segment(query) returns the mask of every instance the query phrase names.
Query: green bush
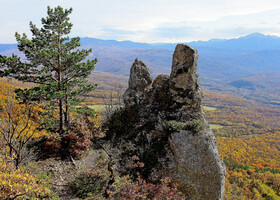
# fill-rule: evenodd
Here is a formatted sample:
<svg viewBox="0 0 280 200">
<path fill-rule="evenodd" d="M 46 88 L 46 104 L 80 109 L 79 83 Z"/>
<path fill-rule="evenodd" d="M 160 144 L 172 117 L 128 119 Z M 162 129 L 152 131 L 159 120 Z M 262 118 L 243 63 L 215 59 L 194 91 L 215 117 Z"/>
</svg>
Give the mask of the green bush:
<svg viewBox="0 0 280 200">
<path fill-rule="evenodd" d="M 184 130 L 188 130 L 192 132 L 194 134 L 198 134 L 202 132 L 205 128 L 205 127 L 204 123 L 200 120 L 194 120 L 186 122 L 182 122 L 174 120 L 169 120 L 167 124 L 168 131 L 174 132 L 178 132 L 183 129 Z"/>
<path fill-rule="evenodd" d="M 170 122 L 169 120 L 167 124 L 168 128 L 168 131 L 175 132 L 177 132 L 183 129 L 186 125 L 186 123 L 184 122 L 182 122 L 174 120 L 170 120 Z"/>
<path fill-rule="evenodd" d="M 70 185 L 70 187 L 76 196 L 80 198 L 84 199 L 90 196 L 99 196 L 102 194 L 104 194 L 107 183 L 106 177 L 102 175 L 97 173 L 94 171 L 88 171 L 90 172 L 80 174 Z"/>
<path fill-rule="evenodd" d="M 194 120 L 187 122 L 185 127 L 183 128 L 190 131 L 194 134 L 198 134 L 202 133 L 205 128 L 205 127 L 204 123 L 200 120 Z"/>
</svg>

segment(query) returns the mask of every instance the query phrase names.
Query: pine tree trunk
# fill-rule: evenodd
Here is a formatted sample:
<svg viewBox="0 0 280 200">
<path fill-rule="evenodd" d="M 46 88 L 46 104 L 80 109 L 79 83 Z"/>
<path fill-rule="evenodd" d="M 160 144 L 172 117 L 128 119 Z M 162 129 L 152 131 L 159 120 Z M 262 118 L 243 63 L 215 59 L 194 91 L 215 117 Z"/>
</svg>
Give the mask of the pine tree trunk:
<svg viewBox="0 0 280 200">
<path fill-rule="evenodd" d="M 59 131 L 61 135 L 63 132 L 63 124 L 64 126 L 63 119 L 63 103 L 61 98 L 59 101 L 59 110 L 60 118 Z"/>
<path fill-rule="evenodd" d="M 60 46 L 60 38 L 58 38 L 58 53 L 59 51 L 58 58 L 58 77 L 59 91 L 62 91 L 62 87 L 61 82 L 62 82 L 61 67 L 61 63 Z M 63 118 L 63 101 L 62 96 L 59 100 L 59 114 L 60 118 L 59 129 L 60 134 L 63 134 L 64 121 Z"/>
<path fill-rule="evenodd" d="M 64 124 L 63 115 L 64 111 L 63 113 L 63 101 L 62 96 L 59 100 L 59 114 L 60 118 L 59 123 L 59 131 L 61 135 L 63 132 L 63 128 Z M 62 91 L 61 86 L 61 73 L 60 62 L 60 58 L 59 60 L 59 66 L 58 73 L 58 77 L 59 91 Z"/>
<path fill-rule="evenodd" d="M 65 118 L 65 125 L 68 133 L 69 126 L 69 122 L 70 118 L 69 109 L 68 94 L 67 95 L 68 90 L 66 89 L 68 89 L 66 86 L 65 91 L 65 103 L 66 107 Z"/>
</svg>

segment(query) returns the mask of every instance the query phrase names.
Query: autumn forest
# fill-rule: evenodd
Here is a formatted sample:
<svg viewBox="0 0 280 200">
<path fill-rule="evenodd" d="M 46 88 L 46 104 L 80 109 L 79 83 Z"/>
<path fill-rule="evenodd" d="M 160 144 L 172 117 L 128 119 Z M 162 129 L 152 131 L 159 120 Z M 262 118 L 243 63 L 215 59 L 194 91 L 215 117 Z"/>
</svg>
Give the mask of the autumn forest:
<svg viewBox="0 0 280 200">
<path fill-rule="evenodd" d="M 26 34 L 16 34 L 19 50 L 24 56 L 24 60 L 14 53 L 11 57 L 0 55 L 0 199 L 6 200 L 17 199 L 158 199 L 187 199 L 170 177 L 165 177 L 156 182 L 148 181 L 137 172 L 146 166 L 139 157 L 134 155 L 126 164 L 126 174 L 114 174 L 113 167 L 114 158 L 108 147 L 99 141 L 106 137 L 106 122 L 114 112 L 123 108 L 122 96 L 127 87 L 128 77 L 93 71 L 98 59 L 87 60 L 88 56 L 92 54 L 92 49 L 82 49 L 79 36 L 71 39 L 68 35 L 73 27 L 69 20 L 72 9 L 64 9 L 59 6 L 53 9 L 48 7 L 48 16 L 42 19 L 42 29 L 38 28 L 31 21 L 30 28 L 33 36 L 30 40 Z M 225 164 L 227 170 L 224 200 L 245 200 L 249 199 L 258 200 L 280 200 L 280 107 L 265 105 L 251 99 L 244 98 L 236 93 L 212 91 L 202 87 L 203 95 L 203 110 L 210 127 L 216 138 L 220 157 Z"/>
</svg>

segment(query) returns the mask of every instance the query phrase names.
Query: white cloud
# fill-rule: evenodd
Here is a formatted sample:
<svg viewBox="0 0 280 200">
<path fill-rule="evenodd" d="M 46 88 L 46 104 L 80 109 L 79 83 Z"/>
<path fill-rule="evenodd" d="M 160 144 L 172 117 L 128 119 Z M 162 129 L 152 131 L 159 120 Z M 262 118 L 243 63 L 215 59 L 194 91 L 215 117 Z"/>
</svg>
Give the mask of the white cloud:
<svg viewBox="0 0 280 200">
<path fill-rule="evenodd" d="M 14 36 L 14 32 L 28 32 L 29 28 L 29 21 L 33 21 L 36 24 L 40 25 L 40 19 L 46 16 L 47 5 L 53 7 L 59 5 L 65 8 L 73 7 L 73 13 L 70 17 L 74 26 L 72 31 L 73 35 L 111 39 L 124 40 L 130 40 L 144 42 L 172 42 L 210 39 L 214 37 L 231 37 L 241 33 L 237 31 L 237 28 L 250 30 L 277 33 L 277 24 L 276 19 L 280 17 L 280 0 L 171 0 L 84 0 L 21 0 L 0 0 L 0 16 L 1 20 L 0 25 L 1 30 L 0 35 L 0 43 L 15 42 Z"/>
</svg>

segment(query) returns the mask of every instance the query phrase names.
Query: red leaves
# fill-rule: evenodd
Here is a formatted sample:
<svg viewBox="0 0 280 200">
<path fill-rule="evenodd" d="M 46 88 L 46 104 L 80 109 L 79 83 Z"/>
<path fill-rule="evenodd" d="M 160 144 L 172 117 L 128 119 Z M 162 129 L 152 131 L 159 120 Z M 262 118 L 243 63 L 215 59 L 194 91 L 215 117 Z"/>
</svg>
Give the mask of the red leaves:
<svg viewBox="0 0 280 200">
<path fill-rule="evenodd" d="M 163 200 L 174 199 L 178 200 L 182 199 L 182 200 L 187 198 L 182 194 L 182 193 L 178 191 L 175 184 L 172 184 L 172 180 L 168 177 L 161 180 L 159 184 L 148 183 L 139 176 L 138 175 L 138 180 L 132 183 L 128 184 L 120 190 L 119 197 L 120 195 L 121 199 L 127 200 L 142 199 L 158 199 Z"/>
<path fill-rule="evenodd" d="M 135 155 L 131 157 L 131 160 L 128 166 L 127 167 L 128 169 L 143 168 L 144 167 L 144 163 L 140 162 L 139 160 L 140 160 L 138 156 Z"/>
</svg>

